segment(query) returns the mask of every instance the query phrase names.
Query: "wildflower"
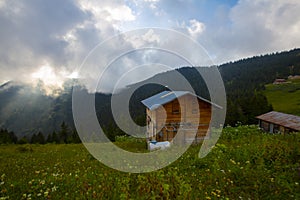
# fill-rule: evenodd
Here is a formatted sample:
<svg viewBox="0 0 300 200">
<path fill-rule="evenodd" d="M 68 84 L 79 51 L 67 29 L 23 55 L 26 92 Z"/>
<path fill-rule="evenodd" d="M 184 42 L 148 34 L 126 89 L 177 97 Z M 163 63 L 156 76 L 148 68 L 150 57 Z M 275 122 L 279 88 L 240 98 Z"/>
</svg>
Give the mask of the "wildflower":
<svg viewBox="0 0 300 200">
<path fill-rule="evenodd" d="M 299 185 L 299 183 L 297 182 L 295 182 L 295 185 Z"/>
<path fill-rule="evenodd" d="M 246 161 L 246 164 L 250 164 L 250 161 Z"/>
<path fill-rule="evenodd" d="M 54 186 L 51 188 L 52 192 L 53 192 L 57 190 L 57 188 L 58 187 Z"/>
<path fill-rule="evenodd" d="M 211 200 L 211 199 L 208 195 L 206 198 L 207 200 Z"/>
<path fill-rule="evenodd" d="M 4 185 L 5 182 L 3 180 L 0 184 L 0 185 Z"/>
<path fill-rule="evenodd" d="M 56 177 L 56 176 L 60 175 L 57 173 L 53 173 L 52 176 Z"/>
<path fill-rule="evenodd" d="M 49 193 L 48 192 L 47 190 L 45 193 L 44 191 L 44 197 L 47 197 Z"/>
<path fill-rule="evenodd" d="M 41 196 L 41 193 L 38 193 L 37 195 L 38 197 Z"/>
</svg>

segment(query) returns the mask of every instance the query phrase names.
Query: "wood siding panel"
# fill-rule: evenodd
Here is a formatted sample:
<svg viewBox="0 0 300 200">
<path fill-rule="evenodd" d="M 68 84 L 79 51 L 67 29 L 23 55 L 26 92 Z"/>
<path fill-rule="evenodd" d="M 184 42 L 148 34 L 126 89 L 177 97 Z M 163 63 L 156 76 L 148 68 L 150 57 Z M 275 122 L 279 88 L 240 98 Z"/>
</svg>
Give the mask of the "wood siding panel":
<svg viewBox="0 0 300 200">
<path fill-rule="evenodd" d="M 198 102 L 194 102 L 194 98 L 190 95 L 186 95 L 178 99 L 180 100 L 175 100 L 164 105 L 158 108 L 154 111 L 149 111 L 147 108 L 147 115 L 152 116 L 153 125 L 156 132 L 155 137 L 157 141 L 172 141 L 176 134 L 178 129 L 180 128 L 184 130 L 184 134 L 179 138 L 177 142 L 182 142 L 191 141 L 196 138 L 200 141 L 202 139 L 207 135 L 209 126 L 211 119 L 211 105 L 208 103 L 198 99 Z M 178 113 L 174 113 L 174 104 L 178 104 L 180 101 L 180 107 Z M 200 112 L 200 116 L 195 110 L 197 111 L 197 107 Z"/>
</svg>

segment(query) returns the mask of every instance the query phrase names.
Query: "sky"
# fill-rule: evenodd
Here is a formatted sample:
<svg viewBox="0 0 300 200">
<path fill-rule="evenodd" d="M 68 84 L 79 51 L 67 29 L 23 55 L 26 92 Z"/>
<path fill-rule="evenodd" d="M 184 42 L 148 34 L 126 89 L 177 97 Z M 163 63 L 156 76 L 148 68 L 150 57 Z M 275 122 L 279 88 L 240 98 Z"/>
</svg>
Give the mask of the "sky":
<svg viewBox="0 0 300 200">
<path fill-rule="evenodd" d="M 123 1 L 119 0 L 47 0 L 43 1 L 35 0 L 0 0 L 0 84 L 9 81 L 16 81 L 36 84 L 41 79 L 48 88 L 61 87 L 65 81 L 71 78 L 82 78 L 89 87 L 99 82 L 99 72 L 104 72 L 108 58 L 109 52 L 118 53 L 120 49 L 137 48 L 143 45 L 153 43 L 163 43 L 163 38 L 159 38 L 156 33 L 150 30 L 145 33 L 131 37 L 123 35 L 111 45 L 103 44 L 100 59 L 89 62 L 101 69 L 95 72 L 93 67 L 85 67 L 83 64 L 86 58 L 93 49 L 115 35 L 133 30 L 153 27 L 174 30 L 184 34 L 200 44 L 211 59 L 213 64 L 220 64 L 252 56 L 287 50 L 300 47 L 300 0 L 127 0 Z M 167 69 L 179 67 L 186 64 L 176 59 L 170 59 L 174 62 L 163 62 L 169 57 L 161 52 L 148 51 L 130 53 L 114 63 L 106 73 L 101 83 L 103 85 L 100 90 L 111 92 L 117 79 L 127 73 L 132 72 L 124 83 L 128 84 L 142 80 Z M 133 71 L 138 66 L 154 63 L 167 63 L 168 67 L 162 67 L 154 64 L 142 70 Z M 193 52 L 193 48 L 185 47 L 187 51 Z"/>
</svg>

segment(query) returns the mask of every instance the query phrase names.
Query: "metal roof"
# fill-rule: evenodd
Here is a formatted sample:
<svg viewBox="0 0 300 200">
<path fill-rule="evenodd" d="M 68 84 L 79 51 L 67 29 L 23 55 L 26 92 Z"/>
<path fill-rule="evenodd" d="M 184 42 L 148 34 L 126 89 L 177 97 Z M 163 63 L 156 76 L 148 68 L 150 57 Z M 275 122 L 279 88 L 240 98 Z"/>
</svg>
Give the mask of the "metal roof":
<svg viewBox="0 0 300 200">
<path fill-rule="evenodd" d="M 160 106 L 170 102 L 182 96 L 189 94 L 195 96 L 201 100 L 206 102 L 217 107 L 218 108 L 222 109 L 222 107 L 207 100 L 192 93 L 188 91 L 164 91 L 141 101 L 145 106 L 151 110 L 155 110 L 156 109 Z"/>
<path fill-rule="evenodd" d="M 276 124 L 295 130 L 300 131 L 300 117 L 294 115 L 282 113 L 280 112 L 272 111 L 267 113 L 256 117 L 258 119 Z"/>
</svg>

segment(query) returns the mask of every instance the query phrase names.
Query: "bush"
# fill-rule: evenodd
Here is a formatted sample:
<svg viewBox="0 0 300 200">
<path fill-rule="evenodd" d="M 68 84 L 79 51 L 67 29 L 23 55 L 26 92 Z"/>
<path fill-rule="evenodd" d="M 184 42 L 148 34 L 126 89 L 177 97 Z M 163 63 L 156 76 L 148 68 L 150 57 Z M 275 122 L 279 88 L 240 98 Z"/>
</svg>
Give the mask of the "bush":
<svg viewBox="0 0 300 200">
<path fill-rule="evenodd" d="M 22 153 L 27 152 L 33 152 L 33 149 L 31 145 L 20 145 L 22 146 L 18 146 L 16 149 L 17 151 Z"/>
</svg>

